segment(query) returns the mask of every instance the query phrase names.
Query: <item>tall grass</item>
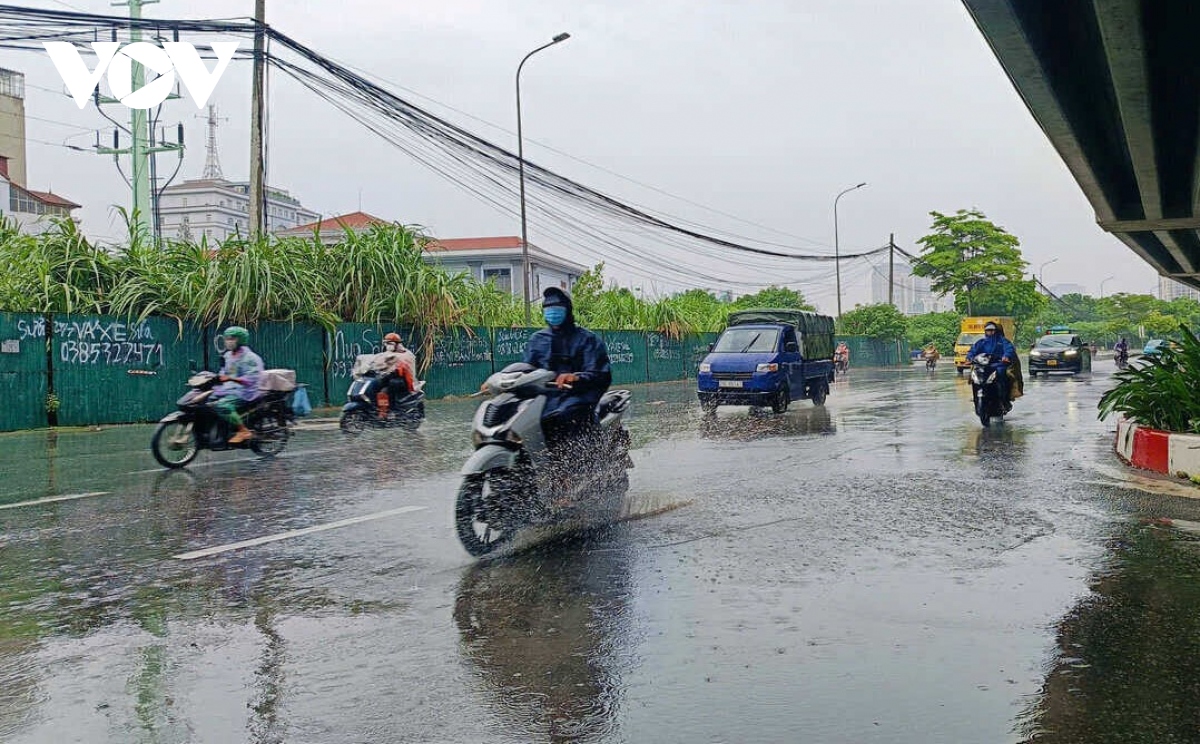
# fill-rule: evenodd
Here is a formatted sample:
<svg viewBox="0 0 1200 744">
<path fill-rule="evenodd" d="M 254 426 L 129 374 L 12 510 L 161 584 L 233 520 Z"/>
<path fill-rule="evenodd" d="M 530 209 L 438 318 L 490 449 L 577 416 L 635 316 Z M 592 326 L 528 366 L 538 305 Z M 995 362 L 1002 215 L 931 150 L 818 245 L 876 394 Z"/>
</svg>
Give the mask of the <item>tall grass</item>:
<svg viewBox="0 0 1200 744">
<path fill-rule="evenodd" d="M 36 236 L 21 234 L 14 223 L 0 219 L 0 311 L 111 314 L 142 318 L 154 314 L 202 323 L 253 322 L 266 320 L 311 321 L 330 329 L 340 321 L 387 322 L 427 329 L 427 338 L 452 327 L 524 325 L 522 300 L 488 282 L 482 283 L 465 274 L 453 274 L 422 259 L 427 237 L 418 229 L 400 225 L 376 226 L 362 233 L 347 231 L 338 243 L 326 246 L 314 237 L 231 238 L 221 243 L 168 241 L 159 246 L 133 230 L 128 244 L 107 250 L 88 241 L 70 220 L 58 221 L 50 231 Z M 617 330 L 655 330 L 676 337 L 695 331 L 718 330 L 724 322 L 729 306 L 702 292 L 646 301 L 626 289 L 612 287 L 595 292 L 576 309 L 580 322 L 590 327 Z"/>
</svg>

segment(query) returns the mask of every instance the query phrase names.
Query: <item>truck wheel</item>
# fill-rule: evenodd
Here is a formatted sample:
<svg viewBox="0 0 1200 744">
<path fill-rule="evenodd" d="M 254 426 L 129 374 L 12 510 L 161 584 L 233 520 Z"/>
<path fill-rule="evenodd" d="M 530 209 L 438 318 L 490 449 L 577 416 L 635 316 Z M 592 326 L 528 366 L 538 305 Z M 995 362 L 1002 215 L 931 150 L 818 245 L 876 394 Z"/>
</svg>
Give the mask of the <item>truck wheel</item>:
<svg viewBox="0 0 1200 744">
<path fill-rule="evenodd" d="M 785 383 L 772 402 L 771 406 L 773 413 L 780 414 L 786 412 L 790 402 L 790 387 Z"/>
<path fill-rule="evenodd" d="M 810 396 L 815 406 L 823 406 L 826 400 L 829 389 L 828 385 L 821 383 L 816 383 L 811 392 Z"/>
</svg>

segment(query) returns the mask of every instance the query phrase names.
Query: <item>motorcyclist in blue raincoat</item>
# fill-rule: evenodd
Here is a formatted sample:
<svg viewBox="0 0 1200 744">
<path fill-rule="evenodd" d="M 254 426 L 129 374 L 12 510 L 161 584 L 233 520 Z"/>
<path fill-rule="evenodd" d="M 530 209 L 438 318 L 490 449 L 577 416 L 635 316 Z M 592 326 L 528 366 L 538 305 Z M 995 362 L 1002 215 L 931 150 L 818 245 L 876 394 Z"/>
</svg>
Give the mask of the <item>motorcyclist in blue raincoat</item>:
<svg viewBox="0 0 1200 744">
<path fill-rule="evenodd" d="M 560 392 L 547 402 L 542 423 L 548 446 L 556 447 L 569 438 L 586 433 L 598 424 L 595 407 L 610 385 L 612 377 L 608 353 L 604 341 L 594 333 L 577 325 L 574 317 L 572 300 L 567 291 L 552 286 L 543 292 L 542 313 L 548 327 L 535 333 L 528 341 L 523 360 L 527 364 L 557 372 L 556 384 Z"/>
<path fill-rule="evenodd" d="M 1010 407 L 1011 382 L 1008 375 L 1009 368 L 1017 358 L 1015 347 L 1005 336 L 1003 332 L 995 322 L 988 322 L 984 328 L 984 337 L 974 343 L 966 356 L 967 362 L 972 362 L 975 356 L 982 353 L 989 355 L 991 361 L 989 366 L 997 371 L 997 380 L 1001 398 L 1006 407 Z"/>
</svg>

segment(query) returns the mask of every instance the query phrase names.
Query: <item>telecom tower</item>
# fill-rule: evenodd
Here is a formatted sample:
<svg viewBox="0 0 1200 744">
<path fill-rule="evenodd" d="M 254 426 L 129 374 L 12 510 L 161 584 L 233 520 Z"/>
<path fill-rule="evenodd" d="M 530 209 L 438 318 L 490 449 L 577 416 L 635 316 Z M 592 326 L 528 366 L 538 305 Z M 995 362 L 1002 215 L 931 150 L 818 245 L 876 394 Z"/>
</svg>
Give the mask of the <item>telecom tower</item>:
<svg viewBox="0 0 1200 744">
<path fill-rule="evenodd" d="M 150 111 L 143 109 L 130 109 L 129 147 L 122 149 L 118 130 L 114 130 L 113 148 L 97 146 L 96 150 L 99 154 L 112 155 L 116 162 L 121 155 L 130 155 L 131 171 L 128 179 L 132 192 L 132 220 L 139 233 L 158 239 L 159 234 L 157 221 L 154 217 L 156 198 L 152 184 L 153 157 L 156 153 L 173 151 L 178 152 L 182 162 L 183 148 L 182 124 L 178 129 L 178 142 L 155 144 L 150 129 Z M 158 3 L 160 0 L 125 0 L 111 3 L 114 7 L 127 6 L 130 11 L 130 43 L 142 42 L 142 30 L 137 23 L 142 17 L 142 6 Z M 135 60 L 131 67 L 131 90 L 140 90 L 145 82 L 145 68 Z M 97 88 L 95 105 L 119 103 L 116 99 L 100 96 Z M 169 96 L 167 100 L 180 98 L 177 91 Z"/>
<path fill-rule="evenodd" d="M 222 180 L 223 176 L 219 160 L 216 134 L 220 119 L 217 115 L 217 110 L 214 104 L 208 104 L 207 127 L 206 160 L 202 177 L 207 180 Z"/>
</svg>

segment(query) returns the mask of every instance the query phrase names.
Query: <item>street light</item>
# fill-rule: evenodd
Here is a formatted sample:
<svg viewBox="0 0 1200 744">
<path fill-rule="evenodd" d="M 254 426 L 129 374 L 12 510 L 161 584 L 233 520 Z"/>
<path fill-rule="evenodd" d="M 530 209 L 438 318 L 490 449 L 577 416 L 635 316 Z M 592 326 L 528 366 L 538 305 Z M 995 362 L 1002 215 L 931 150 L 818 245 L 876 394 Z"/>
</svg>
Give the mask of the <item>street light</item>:
<svg viewBox="0 0 1200 744">
<path fill-rule="evenodd" d="M 1100 282 L 1100 298 L 1104 298 L 1104 285 L 1109 281 L 1115 278 L 1115 276 L 1110 276 Z"/>
<path fill-rule="evenodd" d="M 1045 290 L 1045 286 L 1043 280 L 1043 275 L 1045 267 L 1058 261 L 1058 258 L 1055 258 L 1042 264 L 1039 270 L 1038 275 L 1038 282 Z"/>
<path fill-rule="evenodd" d="M 834 204 L 835 238 L 835 268 L 836 282 L 837 304 L 837 316 L 840 320 L 842 314 L 840 272 L 840 252 L 838 232 L 838 214 L 837 210 L 838 202 L 842 196 L 849 192 L 868 185 L 864 182 L 841 191 L 835 198 Z"/>
<path fill-rule="evenodd" d="M 520 197 L 523 286 L 526 326 L 531 325 L 531 310 L 530 284 L 531 276 L 527 232 L 525 183 L 525 161 L 523 155 L 523 145 L 520 88 L 520 77 L 523 66 L 534 54 L 570 38 L 570 34 L 565 32 L 557 35 L 549 42 L 531 51 L 521 60 L 516 73 L 516 99 Z"/>
</svg>

